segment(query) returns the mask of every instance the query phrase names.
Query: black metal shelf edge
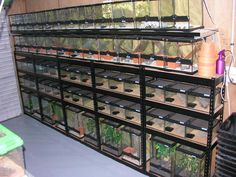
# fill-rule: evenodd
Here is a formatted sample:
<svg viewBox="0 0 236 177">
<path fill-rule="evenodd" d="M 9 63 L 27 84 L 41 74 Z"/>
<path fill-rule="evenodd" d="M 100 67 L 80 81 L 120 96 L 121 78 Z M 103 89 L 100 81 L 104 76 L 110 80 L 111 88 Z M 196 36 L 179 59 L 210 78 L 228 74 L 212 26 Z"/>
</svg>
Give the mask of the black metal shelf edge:
<svg viewBox="0 0 236 177">
<path fill-rule="evenodd" d="M 69 106 L 74 107 L 80 110 L 90 113 L 95 114 L 95 112 L 92 108 L 88 108 L 80 105 L 74 104 L 70 102 L 63 100 L 64 104 Z"/>
<path fill-rule="evenodd" d="M 80 88 L 86 90 L 92 91 L 92 86 L 88 85 L 86 85 L 82 84 L 69 81 L 61 79 L 62 84 L 67 85 L 68 85 Z"/>
<path fill-rule="evenodd" d="M 24 70 L 18 69 L 16 70 L 20 73 L 23 73 L 28 75 L 33 76 L 35 77 L 35 73 L 33 72 L 26 71 Z"/>
</svg>

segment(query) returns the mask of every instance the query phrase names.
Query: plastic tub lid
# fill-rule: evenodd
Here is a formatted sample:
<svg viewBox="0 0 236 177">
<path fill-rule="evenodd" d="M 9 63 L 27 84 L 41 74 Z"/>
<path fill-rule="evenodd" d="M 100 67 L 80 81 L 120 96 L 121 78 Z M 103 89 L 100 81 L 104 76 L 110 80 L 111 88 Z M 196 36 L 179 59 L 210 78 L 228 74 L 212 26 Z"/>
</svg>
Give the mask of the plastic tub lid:
<svg viewBox="0 0 236 177">
<path fill-rule="evenodd" d="M 95 115 L 87 112 L 81 114 L 84 116 L 90 118 L 95 119 Z"/>
<path fill-rule="evenodd" d="M 193 119 L 193 120 L 189 122 L 188 127 L 200 130 L 207 132 L 208 130 L 208 121 L 203 120 L 199 119 Z M 213 123 L 213 127 L 215 127 L 218 123 L 219 121 L 215 119 Z"/>
<path fill-rule="evenodd" d="M 184 125 L 188 124 L 191 119 L 192 121 L 192 117 L 180 114 L 177 114 L 177 113 L 173 115 L 166 119 L 171 122 L 176 123 L 183 125 Z"/>
<path fill-rule="evenodd" d="M 79 91 L 81 91 L 79 88 L 75 87 L 68 87 L 64 90 L 68 92 L 68 93 L 72 93 L 75 94 Z"/>
<path fill-rule="evenodd" d="M 47 85 L 53 88 L 60 89 L 60 84 L 56 82 L 52 82 Z"/>
<path fill-rule="evenodd" d="M 230 117 L 224 122 L 219 130 L 219 135 L 221 135 L 227 137 L 229 139 L 235 140 L 236 138 L 236 113 L 232 113 Z"/>
<path fill-rule="evenodd" d="M 206 154 L 202 151 L 183 145 L 181 145 L 177 147 L 177 151 L 179 151 L 185 153 L 185 154 L 193 156 L 197 158 L 202 159 L 205 155 Z"/>
<path fill-rule="evenodd" d="M 74 107 L 70 106 L 66 106 L 66 110 L 67 109 L 73 112 L 78 113 L 82 112 L 82 111 Z"/>
<path fill-rule="evenodd" d="M 135 75 L 133 75 L 126 73 L 119 73 L 119 74 L 114 76 L 113 79 L 117 80 L 118 81 L 127 81 L 133 77 L 135 77 Z"/>
<path fill-rule="evenodd" d="M 115 105 L 120 107 L 123 108 L 128 108 L 128 110 L 131 106 L 135 104 L 134 102 L 123 100 L 119 100 L 121 101 L 116 102 Z"/>
<path fill-rule="evenodd" d="M 154 108 L 155 109 L 152 109 L 147 112 L 147 115 L 157 118 L 164 119 L 174 114 L 173 112 L 167 111 L 162 109 L 158 109 Z"/>
<path fill-rule="evenodd" d="M 129 83 L 138 84 L 140 83 L 140 77 L 137 75 L 131 75 L 130 74 L 131 78 L 125 78 L 124 81 Z"/>
<path fill-rule="evenodd" d="M 109 71 L 105 71 L 105 72 L 98 73 L 97 75 L 98 77 L 109 78 L 113 78 L 115 76 L 120 74 L 120 72 Z"/>
<path fill-rule="evenodd" d="M 115 128 L 119 128 L 121 125 L 122 124 L 109 120 L 105 119 L 101 121 L 101 123 L 109 125 Z"/>
<path fill-rule="evenodd" d="M 141 134 L 141 131 L 127 126 L 124 127 L 120 130 L 133 134 L 134 134 L 138 136 L 141 136 L 142 132 Z"/>
<path fill-rule="evenodd" d="M 195 89 L 194 89 L 188 93 L 191 95 L 196 96 L 202 97 L 209 98 L 210 98 L 211 92 L 210 88 L 206 87 L 199 87 Z M 215 95 L 216 94 L 220 93 L 220 88 L 217 88 L 216 91 Z"/>
<path fill-rule="evenodd" d="M 76 91 L 76 95 L 77 93 L 80 97 L 81 96 L 93 99 L 93 93 L 89 91 L 85 90 L 80 90 Z"/>
<path fill-rule="evenodd" d="M 128 108 L 126 108 L 139 113 L 141 112 L 141 108 L 140 104 L 136 104 L 135 102 L 135 104 L 131 106 Z M 148 109 L 151 107 L 146 107 Z"/>
<path fill-rule="evenodd" d="M 154 141 L 164 145 L 171 148 L 172 146 L 173 148 L 176 144 L 176 142 L 166 139 L 156 136 L 153 136 L 151 139 L 151 141 Z"/>
<path fill-rule="evenodd" d="M 2 125 L 0 123 L 0 156 L 2 156 L 15 149 L 19 147 L 23 146 L 24 143 L 22 139 L 14 133 Z"/>
<path fill-rule="evenodd" d="M 196 87 L 195 85 L 183 83 L 177 83 L 177 84 L 170 86 L 165 87 L 167 88 L 167 90 L 176 92 L 185 93 L 189 92 L 190 91 Z"/>
<path fill-rule="evenodd" d="M 158 79 L 150 82 L 147 82 L 147 86 L 154 87 L 154 88 L 158 88 L 162 89 L 166 87 L 174 84 L 175 82 L 168 80 L 162 79 Z"/>
<path fill-rule="evenodd" d="M 104 97 L 100 97 L 98 101 L 108 104 L 110 103 L 114 103 L 120 100 L 120 99 L 114 97 L 108 96 L 102 96 Z"/>
</svg>

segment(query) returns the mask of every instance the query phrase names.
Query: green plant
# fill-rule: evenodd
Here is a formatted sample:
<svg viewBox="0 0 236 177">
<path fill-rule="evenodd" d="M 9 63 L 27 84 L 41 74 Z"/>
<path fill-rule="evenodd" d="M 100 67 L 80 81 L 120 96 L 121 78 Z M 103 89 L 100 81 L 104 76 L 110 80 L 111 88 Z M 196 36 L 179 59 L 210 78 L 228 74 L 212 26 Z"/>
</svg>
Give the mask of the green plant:
<svg viewBox="0 0 236 177">
<path fill-rule="evenodd" d="M 199 169 L 199 162 L 197 158 L 186 154 L 184 154 L 179 160 L 178 162 L 181 162 L 179 163 L 178 164 L 179 167 L 185 169 L 185 171 L 186 171 L 190 172 L 189 177 L 194 177 L 196 176 Z"/>
<path fill-rule="evenodd" d="M 109 141 L 113 144 L 117 144 L 116 145 L 120 144 L 120 143 L 122 139 L 122 133 L 117 130 L 112 126 L 110 125 L 104 124 L 102 128 L 102 137 L 104 137 L 106 141 Z"/>
<path fill-rule="evenodd" d="M 86 126 L 87 124 L 87 129 L 89 133 L 94 133 L 95 131 L 95 121 L 93 119 L 89 119 L 88 117 L 87 121 Z"/>
</svg>

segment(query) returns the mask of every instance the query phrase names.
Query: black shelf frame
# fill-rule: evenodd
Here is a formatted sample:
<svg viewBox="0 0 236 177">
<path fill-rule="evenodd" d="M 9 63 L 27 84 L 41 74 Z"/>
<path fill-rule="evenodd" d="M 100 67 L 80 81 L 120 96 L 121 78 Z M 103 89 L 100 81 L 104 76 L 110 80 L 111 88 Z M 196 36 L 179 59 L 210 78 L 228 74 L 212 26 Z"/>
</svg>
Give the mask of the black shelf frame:
<svg viewBox="0 0 236 177">
<path fill-rule="evenodd" d="M 170 73 L 143 66 L 134 66 L 112 63 L 106 63 L 90 60 L 82 60 L 78 59 L 74 60 L 68 59 L 64 57 L 58 56 L 38 55 L 33 53 L 19 52 L 15 52 L 15 61 L 17 56 L 21 56 L 33 59 L 34 73 L 30 73 L 26 71 L 18 70 L 16 71 L 27 74 L 35 77 L 37 91 L 20 85 L 20 88 L 27 89 L 37 94 L 39 100 L 41 120 L 37 118 L 39 121 L 74 139 L 75 139 L 99 152 L 140 172 L 152 176 L 156 176 L 146 171 L 146 166 L 147 162 L 146 155 L 146 135 L 149 134 L 155 135 L 172 140 L 178 143 L 206 152 L 205 168 L 204 175 L 206 177 L 210 176 L 212 151 L 218 142 L 212 142 L 213 121 L 220 116 L 221 123 L 223 119 L 224 102 L 222 100 L 222 107 L 216 111 L 214 108 L 215 99 L 214 101 L 215 90 L 216 86 L 223 82 L 223 75 L 216 78 L 200 78 L 200 77 L 174 73 Z M 209 114 L 169 105 L 162 103 L 151 101 L 146 99 L 146 89 L 145 78 L 148 77 L 155 77 L 200 85 L 211 87 L 210 106 L 210 110 Z M 155 131 L 146 127 L 146 106 L 156 107 L 178 113 L 199 118 L 208 121 L 208 138 L 206 146 L 196 143 L 161 132 Z M 101 150 L 100 133 L 100 118 L 111 120 L 136 129 L 141 130 L 141 145 L 142 151 L 141 157 L 142 163 L 141 168 L 106 153 Z M 96 87 L 95 68 L 100 68 L 104 69 L 136 74 L 140 76 L 140 97 L 133 96 L 98 88 Z M 90 145 L 70 134 L 67 123 L 66 106 L 72 106 L 81 110 L 95 115 L 97 135 L 98 144 L 97 148 Z M 102 113 L 98 111 L 97 98 L 97 94 L 102 94 L 112 96 L 126 100 L 132 101 L 140 104 L 141 108 L 140 112 L 141 116 L 141 124 L 139 125 L 108 115 Z M 91 74 L 92 82 L 91 86 L 66 81 L 61 78 L 60 71 L 60 64 L 66 62 L 76 64 L 83 66 L 89 66 L 91 70 Z M 41 99 L 46 97 L 61 103 L 63 109 L 64 121 L 66 128 L 64 132 L 44 122 L 43 111 Z M 94 108 L 90 109 L 68 102 L 64 100 L 63 89 L 64 84 L 73 86 L 93 92 Z M 48 76 L 36 73 L 36 59 L 46 59 L 58 62 L 57 63 L 58 73 L 58 78 L 52 78 Z M 39 91 L 38 82 L 38 78 L 46 78 L 56 81 L 60 84 L 60 93 L 61 99 L 52 96 Z M 34 118 L 36 117 L 27 112 L 24 112 Z M 223 88 L 223 97 L 225 93 L 225 88 Z"/>
</svg>

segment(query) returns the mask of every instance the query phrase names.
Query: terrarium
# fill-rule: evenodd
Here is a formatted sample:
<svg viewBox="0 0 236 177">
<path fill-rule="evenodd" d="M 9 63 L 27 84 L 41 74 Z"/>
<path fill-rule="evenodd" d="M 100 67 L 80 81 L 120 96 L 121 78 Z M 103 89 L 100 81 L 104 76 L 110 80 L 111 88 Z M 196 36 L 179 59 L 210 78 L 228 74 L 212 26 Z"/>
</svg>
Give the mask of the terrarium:
<svg viewBox="0 0 236 177">
<path fill-rule="evenodd" d="M 109 29 L 113 28 L 112 19 L 112 4 L 110 3 L 105 3 L 107 4 L 103 4 L 95 6 L 94 6 L 96 15 L 95 18 L 95 24 L 97 29 Z"/>
<path fill-rule="evenodd" d="M 82 38 L 72 38 L 70 39 L 72 48 L 72 52 L 71 56 L 75 58 L 83 58 L 84 54 L 83 53 L 83 47 L 82 42 L 83 42 Z"/>
<path fill-rule="evenodd" d="M 181 1 L 179 0 L 175 1 L 171 0 L 160 0 L 160 10 L 159 14 L 161 18 L 161 28 L 179 30 L 191 30 L 204 27 L 203 26 L 203 1 L 201 0 L 185 0 Z"/>
<path fill-rule="evenodd" d="M 160 8 L 159 1 L 160 0 L 146 0 L 142 1 L 136 1 L 134 2 L 135 12 L 135 16 L 136 28 L 143 29 L 156 29 L 160 28 L 159 11 L 159 6 Z"/>
<path fill-rule="evenodd" d="M 116 82 L 113 78 L 118 75 L 120 74 L 120 72 L 112 71 L 103 71 L 105 72 L 97 73 L 96 76 L 96 86 L 98 87 L 102 87 L 102 88 L 115 90 L 117 89 L 123 91 L 123 84 L 119 83 L 121 82 Z"/>
<path fill-rule="evenodd" d="M 151 38 L 149 39 L 141 39 L 140 41 L 140 45 L 139 50 L 141 54 L 141 59 L 140 59 L 142 64 L 145 65 L 154 67 L 165 68 L 166 64 L 166 63 L 164 60 L 164 46 L 165 44 L 163 39 L 157 39 L 155 40 Z"/>
<path fill-rule="evenodd" d="M 67 85 L 63 85 L 63 92 L 64 100 L 67 101 L 71 102 L 74 101 L 79 101 L 76 99 L 80 99 L 75 95 L 74 97 L 73 94 L 77 92 L 76 91 L 80 90 L 78 88 L 74 87 L 71 86 L 71 87 Z"/>
<path fill-rule="evenodd" d="M 51 103 L 50 101 L 50 106 L 51 112 L 52 114 L 50 118 L 48 117 L 45 118 L 45 120 L 51 124 L 52 124 L 57 127 L 62 129 L 65 130 L 65 125 L 63 111 L 62 106 L 59 102 L 53 101 Z"/>
<path fill-rule="evenodd" d="M 125 105 L 125 116 L 126 120 L 131 121 L 129 122 L 135 123 L 140 125 L 141 123 L 141 108 L 140 104 L 135 104 L 133 105 L 128 105 L 130 106 L 126 105 L 128 106 Z M 147 107 L 148 109 L 150 108 L 148 107 Z"/>
<path fill-rule="evenodd" d="M 67 106 L 66 109 L 67 120 L 67 124 L 69 129 L 69 133 L 80 138 L 84 137 L 85 131 L 83 118 L 82 120 L 82 111 L 73 107 L 69 106 Z"/>
<path fill-rule="evenodd" d="M 111 114 L 111 110 L 110 105 L 113 103 L 115 103 L 121 99 L 119 99 L 114 97 L 108 96 L 104 96 L 100 97 L 97 101 L 98 107 L 98 111 L 103 113 L 110 114 Z"/>
<path fill-rule="evenodd" d="M 84 13 L 84 20 L 80 21 L 82 22 L 80 25 L 80 29 L 95 29 L 95 25 L 94 21 L 96 17 L 95 14 L 96 13 L 95 10 L 94 6 L 90 5 L 88 6 L 84 6 L 83 8 L 83 12 L 81 8 L 79 14 Z"/>
<path fill-rule="evenodd" d="M 188 100 L 187 107 L 192 109 L 205 112 L 210 113 L 210 109 L 211 95 L 211 89 L 208 87 L 207 87 L 200 86 L 196 88 L 189 92 L 188 96 Z M 215 94 L 212 99 L 215 99 L 214 110 L 218 108 L 221 104 L 220 88 L 216 88 Z"/>
<path fill-rule="evenodd" d="M 55 30 L 63 30 L 67 29 L 67 25 L 68 26 L 66 22 L 67 20 L 68 22 L 68 14 L 69 16 L 68 11 L 68 9 L 60 9 L 55 11 L 56 13 L 57 20 L 56 21 L 56 25 L 54 27 Z"/>
<path fill-rule="evenodd" d="M 44 15 L 45 14 L 41 12 L 37 12 L 36 14 L 35 12 L 35 20 L 36 18 L 35 22 L 37 24 L 34 26 L 34 30 L 38 31 L 39 30 L 43 30 L 44 25 L 43 22 L 45 18 Z"/>
<path fill-rule="evenodd" d="M 208 121 L 202 120 L 196 118 L 189 122 L 189 123 L 186 127 L 186 138 L 189 140 L 200 143 L 206 145 L 207 145 L 208 135 Z M 213 123 L 212 138 L 212 143 L 215 138 L 216 138 L 218 129 L 219 129 L 219 120 L 215 119 Z"/>
<path fill-rule="evenodd" d="M 175 142 L 168 140 L 167 139 L 155 136 L 154 135 L 151 139 L 151 153 L 150 168 L 150 172 L 158 175 L 168 177 L 172 177 L 175 166 L 175 154 L 176 148 L 177 146 Z"/>
<path fill-rule="evenodd" d="M 124 91 L 125 93 L 137 96 L 140 96 L 140 77 L 138 75 L 134 75 L 130 78 L 124 79 Z"/>
<path fill-rule="evenodd" d="M 67 21 L 68 25 L 67 23 L 67 29 L 79 29 L 79 25 L 78 21 L 80 17 L 78 16 L 79 12 L 79 8 L 75 7 L 67 9 L 68 13 Z"/>
<path fill-rule="evenodd" d="M 24 177 L 25 175 L 24 155 L 23 150 L 23 145 L 24 143 L 22 139 L 14 133 L 2 125 L 0 123 L 0 147 L 1 145 L 0 154 L 0 176 L 3 177 Z"/>
<path fill-rule="evenodd" d="M 84 141 L 92 145 L 97 146 L 98 146 L 97 132 L 95 116 L 94 114 L 87 113 L 83 113 L 82 116 L 82 118 L 84 122 L 85 133 L 84 136 Z"/>
<path fill-rule="evenodd" d="M 149 128 L 161 131 L 165 131 L 165 120 L 170 117 L 170 116 L 174 114 L 173 112 L 168 111 L 161 109 L 157 109 L 155 108 L 150 110 L 145 114 L 147 114 L 146 119 L 146 126 Z"/>
<path fill-rule="evenodd" d="M 49 80 L 41 79 L 37 82 L 39 82 L 39 91 L 42 92 L 46 93 L 47 94 L 52 94 L 52 87 L 51 87 L 48 85 L 52 82 Z"/>
<path fill-rule="evenodd" d="M 44 28 L 46 30 L 53 30 L 55 25 L 55 23 L 57 20 L 57 14 L 55 10 L 49 10 L 51 11 L 46 11 L 44 12 L 45 18 L 45 23 L 47 23 L 43 25 L 45 25 Z"/>
<path fill-rule="evenodd" d="M 134 13 L 133 2 L 119 2 L 117 3 L 113 3 L 112 6 L 113 12 L 112 10 L 113 16 L 113 18 L 114 28 L 119 29 L 133 29 L 134 27 Z"/>
<path fill-rule="evenodd" d="M 38 96 L 35 94 L 31 94 L 30 97 L 30 99 L 32 107 L 31 111 L 32 113 L 36 113 L 40 114 L 39 101 Z"/>
<path fill-rule="evenodd" d="M 23 91 L 22 92 L 22 99 L 24 110 L 25 110 L 30 113 L 32 109 L 31 93 L 30 91 L 25 90 Z"/>
<path fill-rule="evenodd" d="M 96 38 L 82 38 L 83 48 L 83 58 L 86 59 L 97 60 L 99 59 L 98 44 L 98 39 Z"/>
<path fill-rule="evenodd" d="M 174 85 L 174 82 L 170 80 L 160 79 L 156 79 L 158 80 L 154 80 L 146 82 L 146 97 L 147 99 L 151 99 L 157 101 L 164 102 L 165 100 L 165 91 L 166 87 L 173 85 Z"/>
<path fill-rule="evenodd" d="M 121 126 L 120 124 L 109 120 L 103 119 L 100 123 L 100 127 L 101 145 L 101 149 L 106 152 L 118 157 L 121 156 L 122 152 L 122 135 Z"/>
<path fill-rule="evenodd" d="M 45 97 L 41 99 L 42 109 L 44 118 L 45 117 L 51 118 L 50 117 L 52 116 L 52 112 L 51 105 L 52 100 L 48 98 Z"/>
<path fill-rule="evenodd" d="M 202 177 L 204 176 L 205 158 L 205 153 L 196 149 L 187 146 L 181 145 L 180 146 L 176 148 L 176 163 L 175 167 L 174 176 L 181 177 Z"/>
<path fill-rule="evenodd" d="M 135 39 L 115 39 L 114 43 L 115 51 L 119 56 L 117 58 L 116 62 L 131 64 L 139 65 L 140 63 L 140 58 L 139 60 L 140 51 L 139 53 L 140 48 L 139 44 L 139 40 Z"/>
<path fill-rule="evenodd" d="M 142 163 L 141 158 L 142 153 L 141 152 L 141 135 L 142 135 L 141 131 L 135 129 L 127 126 L 126 126 L 122 128 L 121 127 L 122 137 L 122 148 L 123 150 L 122 155 L 122 159 L 126 161 L 130 162 L 135 165 L 140 166 L 141 166 Z"/>
<path fill-rule="evenodd" d="M 52 82 L 47 85 L 52 88 L 52 92 L 50 93 L 55 97 L 61 98 L 59 97 L 61 97 L 60 92 L 60 84 L 57 82 Z"/>
<path fill-rule="evenodd" d="M 23 75 L 24 81 L 24 86 L 28 88 L 36 90 L 36 82 L 34 77 L 33 76 L 25 75 L 24 77 Z"/>
<path fill-rule="evenodd" d="M 72 99 L 74 103 L 85 107 L 92 108 L 94 107 L 93 102 L 93 96 L 92 92 L 84 90 L 82 90 L 78 89 L 76 92 L 72 93 Z"/>
<path fill-rule="evenodd" d="M 105 38 L 100 38 L 99 41 L 99 46 L 100 56 L 100 60 L 107 61 L 117 61 L 117 54 L 114 49 L 114 39 L 112 38 L 107 37 L 109 38 L 107 38 L 103 37 Z"/>
<path fill-rule="evenodd" d="M 71 39 L 73 38 L 63 37 L 59 37 L 58 39 L 57 37 L 57 41 L 56 45 L 58 52 L 57 52 L 59 56 L 70 57 L 72 54 L 71 50 L 72 48 L 72 44 Z"/>
<path fill-rule="evenodd" d="M 187 107 L 187 97 L 188 93 L 196 87 L 195 85 L 184 83 L 175 83 L 177 84 L 166 87 L 165 102 L 175 105 L 183 107 Z"/>
<path fill-rule="evenodd" d="M 185 137 L 186 127 L 189 123 L 191 120 L 192 122 L 192 117 L 180 114 L 177 114 L 177 113 L 173 115 L 168 118 L 166 118 L 165 123 L 165 132 L 172 134 L 176 136 L 184 138 Z"/>
<path fill-rule="evenodd" d="M 48 74 L 48 68 L 43 64 L 46 62 L 39 60 L 37 60 L 35 64 L 36 68 L 36 73 L 41 74 Z"/>
<path fill-rule="evenodd" d="M 165 44 L 165 54 L 166 68 L 169 69 L 183 72 L 190 73 L 195 73 L 197 70 L 198 69 L 197 64 L 198 53 L 200 49 L 201 45 L 201 42 L 198 42 L 198 40 L 194 41 L 178 42 L 166 41 Z M 178 38 L 176 38 L 176 41 L 178 41 Z"/>
</svg>

